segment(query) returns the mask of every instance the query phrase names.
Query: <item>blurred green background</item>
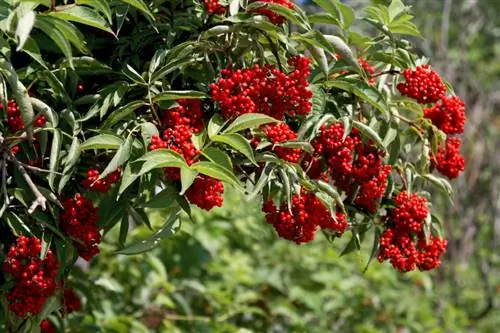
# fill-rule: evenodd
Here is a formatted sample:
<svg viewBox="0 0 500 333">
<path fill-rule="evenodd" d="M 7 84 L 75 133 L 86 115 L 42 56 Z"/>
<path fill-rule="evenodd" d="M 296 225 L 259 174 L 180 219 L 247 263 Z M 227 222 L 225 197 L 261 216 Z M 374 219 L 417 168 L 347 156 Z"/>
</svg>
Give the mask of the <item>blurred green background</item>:
<svg viewBox="0 0 500 333">
<path fill-rule="evenodd" d="M 71 281 L 82 294 L 86 312 L 72 316 L 63 324 L 72 332 L 356 332 L 364 333 L 387 332 L 500 332 L 500 326 L 500 154 L 497 149 L 500 145 L 500 0 L 406 0 L 406 4 L 412 5 L 416 21 L 426 39 L 412 39 L 419 52 L 431 58 L 433 67 L 455 86 L 457 94 L 466 102 L 469 121 L 464 138 L 464 151 L 467 161 L 466 173 L 454 184 L 456 195 L 455 203 L 452 207 L 442 199 L 437 199 L 432 210 L 443 219 L 449 248 L 441 268 L 432 272 L 401 274 L 394 271 L 389 265 L 373 262 L 366 273 L 362 273 L 370 254 L 371 244 L 365 241 L 361 252 L 339 257 L 346 242 L 339 240 L 332 244 L 320 236 L 310 244 L 303 246 L 277 239 L 271 227 L 265 223 L 257 202 L 244 203 L 236 193 L 226 190 L 225 206 L 208 214 L 194 210 L 195 223 L 184 219 L 180 233 L 149 254 L 131 257 L 114 255 L 118 234 L 103 246 L 103 255 L 93 261 L 91 267 L 81 267 L 90 272 L 90 280 L 77 272 Z M 138 227 L 133 233 L 136 238 L 146 237 L 148 231 Z M 348 5 L 363 6 L 371 1 L 344 0 Z M 305 4 L 309 10 L 315 10 L 312 5 Z"/>
</svg>

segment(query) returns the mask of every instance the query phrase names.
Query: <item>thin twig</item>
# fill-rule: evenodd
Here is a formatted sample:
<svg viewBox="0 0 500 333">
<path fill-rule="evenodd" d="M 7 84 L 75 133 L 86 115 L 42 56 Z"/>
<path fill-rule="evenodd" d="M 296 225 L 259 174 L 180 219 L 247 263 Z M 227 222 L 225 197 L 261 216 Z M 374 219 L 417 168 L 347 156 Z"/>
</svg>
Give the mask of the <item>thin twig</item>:
<svg viewBox="0 0 500 333">
<path fill-rule="evenodd" d="M 393 69 L 388 69 L 390 70 L 383 71 L 378 73 L 371 76 L 369 77 L 372 78 L 376 78 L 380 76 L 389 74 L 391 75 L 400 74 L 401 72 L 397 70 Z"/>
<path fill-rule="evenodd" d="M 59 175 L 63 175 L 63 173 L 59 173 L 59 172 L 52 171 L 34 166 L 32 166 L 28 164 L 24 163 L 20 161 L 17 162 L 22 165 L 25 168 L 36 172 L 49 173 L 53 173 Z"/>
</svg>

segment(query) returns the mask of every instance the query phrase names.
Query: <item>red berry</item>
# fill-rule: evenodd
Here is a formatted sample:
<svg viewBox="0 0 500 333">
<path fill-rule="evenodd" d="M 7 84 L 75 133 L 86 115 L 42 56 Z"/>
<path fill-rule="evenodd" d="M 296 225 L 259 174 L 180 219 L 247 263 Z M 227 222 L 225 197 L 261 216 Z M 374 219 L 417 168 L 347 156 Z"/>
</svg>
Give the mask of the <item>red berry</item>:
<svg viewBox="0 0 500 333">
<path fill-rule="evenodd" d="M 121 170 L 119 167 L 118 169 L 109 174 L 105 178 L 99 179 L 100 173 L 97 169 L 89 169 L 87 172 L 87 177 L 82 182 L 82 184 L 87 190 L 105 193 L 109 190 L 112 185 L 116 183 L 119 179 L 121 174 Z"/>
<path fill-rule="evenodd" d="M 80 298 L 72 288 L 65 288 L 63 294 L 64 308 L 66 313 L 78 312 L 80 311 L 82 307 Z"/>
<path fill-rule="evenodd" d="M 281 24 L 283 24 L 286 20 L 285 16 L 280 15 L 273 11 L 269 9 L 265 8 L 260 8 L 255 10 L 255 13 L 267 16 L 270 22 L 276 25 Z M 292 2 L 288 0 L 252 0 L 249 2 L 253 2 L 257 1 L 270 3 L 278 5 L 280 5 L 289 9 L 293 9 L 294 7 L 293 2 Z"/>
<path fill-rule="evenodd" d="M 46 319 L 43 319 L 40 325 L 41 333 L 56 333 L 56 329 L 55 327 L 50 320 Z"/>
<path fill-rule="evenodd" d="M 82 93 L 85 91 L 85 86 L 83 85 L 85 84 L 79 83 L 76 88 L 77 92 Z"/>
<path fill-rule="evenodd" d="M 227 8 L 219 3 L 219 0 L 203 0 L 203 5 L 204 3 L 205 7 L 209 13 L 217 15 L 221 15 L 225 13 Z"/>
</svg>

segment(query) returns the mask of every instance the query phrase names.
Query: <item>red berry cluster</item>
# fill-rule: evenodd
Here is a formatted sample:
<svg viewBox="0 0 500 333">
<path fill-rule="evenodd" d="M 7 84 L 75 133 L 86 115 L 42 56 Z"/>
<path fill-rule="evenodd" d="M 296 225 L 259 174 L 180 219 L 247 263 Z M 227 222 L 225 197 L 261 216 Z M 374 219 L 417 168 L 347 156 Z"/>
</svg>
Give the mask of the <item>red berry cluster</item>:
<svg viewBox="0 0 500 333">
<path fill-rule="evenodd" d="M 224 6 L 220 4 L 219 0 L 203 0 L 203 3 L 206 9 L 209 13 L 217 15 L 221 15 L 225 13 L 227 8 Z"/>
<path fill-rule="evenodd" d="M 461 139 L 450 137 L 450 135 L 461 134 L 464 132 L 466 120 L 465 108 L 465 104 L 459 97 L 455 96 L 449 97 L 443 96 L 441 100 L 430 108 L 424 108 L 424 116 L 432 121 L 432 123 L 448 136 L 446 140 L 445 147 L 440 147 L 437 156 L 430 156 L 432 166 L 436 168 L 440 173 L 451 179 L 457 178 L 460 172 L 465 171 L 465 159 L 460 154 Z"/>
<path fill-rule="evenodd" d="M 9 309 L 20 317 L 25 317 L 30 314 L 33 315 L 40 313 L 47 298 L 53 296 L 56 290 L 56 284 L 55 279 L 59 265 L 54 256 L 51 250 L 48 250 L 44 259 L 40 258 L 42 247 L 40 240 L 35 237 L 31 237 L 19 236 L 16 242 L 10 249 L 3 267 L 4 272 L 14 278 L 15 285 L 12 290 L 7 293 L 6 297 L 9 303 Z"/>
<path fill-rule="evenodd" d="M 46 319 L 43 319 L 40 325 L 40 332 L 43 333 L 56 333 L 56 329 L 52 322 L 50 320 Z"/>
<path fill-rule="evenodd" d="M 68 235 L 77 240 L 73 243 L 77 249 L 80 256 L 88 261 L 99 253 L 99 245 L 101 241 L 101 236 L 97 222 L 97 208 L 95 208 L 91 200 L 86 199 L 79 193 L 72 197 L 66 198 L 62 200 L 63 209 L 60 215 L 60 224 L 63 231 Z"/>
<path fill-rule="evenodd" d="M 203 209 L 209 211 L 215 206 L 220 207 L 222 206 L 223 200 L 222 194 L 224 193 L 224 186 L 222 182 L 205 175 L 199 175 L 194 181 L 185 194 L 188 201 L 192 204 L 194 204 Z"/>
<path fill-rule="evenodd" d="M 433 124 L 445 133 L 450 135 L 455 134 L 462 134 L 464 131 L 466 119 L 465 108 L 465 104 L 459 97 L 455 96 L 451 97 L 443 96 L 441 100 L 430 108 L 424 108 L 424 116 L 432 121 Z"/>
<path fill-rule="evenodd" d="M 397 84 L 397 88 L 401 94 L 417 100 L 421 104 L 425 104 L 434 103 L 440 100 L 446 93 L 446 87 L 438 74 L 431 69 L 429 65 L 423 65 L 421 66 L 417 66 L 415 70 L 405 69 L 403 73 L 406 82 Z"/>
<path fill-rule="evenodd" d="M 460 150 L 461 142 L 460 138 L 452 137 L 448 137 L 446 140 L 445 147 L 440 148 L 435 158 L 431 157 L 431 162 L 432 166 L 436 168 L 440 173 L 444 175 L 450 179 L 454 179 L 458 177 L 460 172 L 463 172 L 465 169 L 465 159 L 460 154 Z"/>
<path fill-rule="evenodd" d="M 273 11 L 269 9 L 265 8 L 260 8 L 256 10 L 255 9 L 255 13 L 267 16 L 270 22 L 276 25 L 281 24 L 283 24 L 286 20 L 285 16 L 280 15 Z M 292 2 L 288 0 L 253 0 L 250 2 L 254 2 L 257 1 L 275 4 L 280 5 L 289 9 L 293 9 L 294 7 L 293 2 Z"/>
<path fill-rule="evenodd" d="M 363 143 L 358 130 L 354 128 L 351 133 L 344 138 L 344 125 L 339 123 L 322 126 L 320 135 L 311 142 L 316 152 L 312 160 L 314 164 L 309 165 L 308 175 L 313 178 L 319 178 L 329 174 L 336 186 L 343 191 L 350 197 L 356 195 L 354 202 L 371 213 L 375 213 L 379 201 L 383 196 L 386 189 L 388 176 L 391 170 L 390 166 L 382 164 L 386 153 L 379 149 L 370 141 Z M 326 165 L 326 171 L 320 168 L 320 158 Z"/>
<path fill-rule="evenodd" d="M 167 128 L 174 128 L 183 125 L 188 127 L 195 133 L 200 133 L 203 129 L 205 125 L 204 116 L 202 109 L 201 100 L 197 99 L 182 99 L 178 101 L 178 106 L 173 108 L 163 110 L 163 117 L 162 121 L 163 125 Z"/>
<path fill-rule="evenodd" d="M 74 312 L 78 312 L 80 311 L 82 307 L 80 298 L 76 293 L 74 289 L 70 288 L 65 288 L 63 292 L 64 310 L 67 314 Z"/>
<path fill-rule="evenodd" d="M 265 126 L 264 132 L 269 139 L 273 144 L 281 143 L 294 140 L 297 138 L 297 134 L 285 123 L 283 122 L 277 124 L 269 125 Z M 301 150 L 297 148 L 292 148 L 280 147 L 278 146 L 273 148 L 273 150 L 279 158 L 292 163 L 297 163 L 301 156 Z"/>
<path fill-rule="evenodd" d="M 348 225 L 346 215 L 340 212 L 336 212 L 335 218 L 317 197 L 312 193 L 302 190 L 300 196 L 296 194 L 292 196 L 291 209 L 288 207 L 287 203 L 283 203 L 279 209 L 276 207 L 271 199 L 264 201 L 263 210 L 266 214 L 266 221 L 274 227 L 278 235 L 285 239 L 293 241 L 297 244 L 306 243 L 312 241 L 318 228 L 332 232 L 337 236 L 341 236 Z"/>
<path fill-rule="evenodd" d="M 162 137 L 157 136 L 153 136 L 149 147 L 150 151 L 162 148 L 167 148 L 177 152 L 184 157 L 188 165 L 192 164 L 200 153 L 192 141 L 192 137 L 193 133 L 199 133 L 205 125 L 203 117 L 203 112 L 201 108 L 201 102 L 196 100 L 182 100 L 178 101 L 179 106 L 168 110 L 164 110 L 162 124 L 165 128 L 162 133 Z M 181 175 L 178 168 L 166 168 L 167 177 L 172 180 L 179 180 Z"/>
<path fill-rule="evenodd" d="M 100 173 L 97 169 L 90 168 L 87 172 L 87 177 L 82 181 L 82 185 L 88 190 L 90 191 L 106 193 L 110 188 L 114 184 L 119 180 L 122 170 L 118 169 L 111 173 L 103 179 L 99 179 Z"/>
<path fill-rule="evenodd" d="M 411 271 L 418 267 L 421 270 L 429 270 L 439 266 L 440 262 L 440 256 L 446 251 L 447 241 L 437 236 L 430 235 L 428 240 L 426 240 L 424 229 L 426 219 L 429 213 L 426 199 L 414 193 L 410 195 L 406 192 L 402 192 L 394 199 L 396 208 L 389 210 L 386 222 L 387 229 L 385 230 L 380 239 L 380 246 L 378 256 L 378 260 L 381 262 L 389 260 L 393 267 L 402 272 Z"/>
<path fill-rule="evenodd" d="M 227 119 L 235 118 L 244 113 L 263 113 L 280 120 L 284 119 L 285 114 L 292 116 L 299 115 L 306 115 L 311 112 L 312 105 L 310 101 L 312 93 L 308 88 L 308 83 L 307 79 L 310 74 L 310 59 L 303 57 L 294 57 L 289 59 L 288 64 L 294 69 L 288 74 L 284 73 L 269 64 L 264 67 L 257 65 L 250 69 L 240 69 L 236 70 L 226 69 L 222 71 L 223 78 L 219 78 L 217 82 L 210 85 L 212 99 L 219 103 L 222 116 Z"/>
<path fill-rule="evenodd" d="M 8 123 L 9 131 L 13 133 L 20 131 L 24 129 L 24 125 L 22 117 L 20 111 L 20 109 L 14 99 L 8 101 L 6 110 L 7 114 L 7 119 Z M 39 115 L 39 116 L 35 118 L 33 126 L 36 127 L 42 127 L 46 124 L 46 119 L 43 115 Z M 3 108 L 3 104 L 0 103 L 0 109 Z"/>
</svg>

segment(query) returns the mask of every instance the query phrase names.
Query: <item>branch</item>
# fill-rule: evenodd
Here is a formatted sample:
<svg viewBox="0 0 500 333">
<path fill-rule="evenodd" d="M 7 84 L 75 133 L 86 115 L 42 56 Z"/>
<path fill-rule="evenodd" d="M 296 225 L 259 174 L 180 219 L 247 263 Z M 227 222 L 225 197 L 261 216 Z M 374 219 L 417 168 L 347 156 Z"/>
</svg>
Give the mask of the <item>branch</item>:
<svg viewBox="0 0 500 333">
<path fill-rule="evenodd" d="M 27 213 L 32 214 L 40 206 L 45 212 L 47 200 L 39 190 L 31 178 L 22 164 L 17 159 L 11 152 L 10 154 L 10 158 L 16 166 L 27 183 L 35 197 L 35 199 L 29 208 Z"/>
</svg>

